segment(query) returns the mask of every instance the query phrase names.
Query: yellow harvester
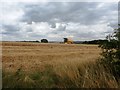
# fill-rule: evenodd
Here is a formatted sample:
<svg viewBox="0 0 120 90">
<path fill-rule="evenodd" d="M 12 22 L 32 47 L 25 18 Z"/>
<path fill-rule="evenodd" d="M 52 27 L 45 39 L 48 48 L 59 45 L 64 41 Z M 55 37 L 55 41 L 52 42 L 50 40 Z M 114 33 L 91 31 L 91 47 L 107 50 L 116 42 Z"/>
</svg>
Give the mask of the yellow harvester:
<svg viewBox="0 0 120 90">
<path fill-rule="evenodd" d="M 66 38 L 64 38 L 64 43 L 67 44 L 73 44 L 73 40 Z"/>
</svg>

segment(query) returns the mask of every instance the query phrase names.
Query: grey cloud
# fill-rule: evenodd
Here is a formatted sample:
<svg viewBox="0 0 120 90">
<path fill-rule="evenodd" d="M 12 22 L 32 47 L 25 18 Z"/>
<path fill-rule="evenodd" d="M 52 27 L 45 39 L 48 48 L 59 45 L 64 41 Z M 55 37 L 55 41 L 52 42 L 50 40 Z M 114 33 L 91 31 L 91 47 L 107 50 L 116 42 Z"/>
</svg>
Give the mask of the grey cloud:
<svg viewBox="0 0 120 90">
<path fill-rule="evenodd" d="M 29 36 L 30 37 L 41 39 L 39 38 L 43 38 L 47 35 L 43 35 L 36 33 L 32 33 L 28 34 Z"/>
<path fill-rule="evenodd" d="M 2 31 L 2 34 L 9 35 L 17 35 L 15 34 L 19 35 L 20 27 L 13 25 L 2 25 L 2 29 L 5 31 Z"/>
<path fill-rule="evenodd" d="M 22 21 L 33 22 L 31 21 L 38 22 L 47 22 L 52 23 L 51 27 L 55 27 L 53 23 L 55 23 L 54 19 L 56 18 L 59 19 L 59 22 L 78 22 L 82 24 L 87 24 L 85 25 L 100 23 L 99 21 L 102 20 L 102 17 L 111 15 L 112 11 L 116 10 L 117 9 L 117 5 L 115 4 L 106 3 L 107 6 L 102 8 L 97 8 L 98 5 L 102 3 L 100 3 L 84 2 L 71 2 L 73 3 L 69 2 L 65 3 L 59 2 L 52 2 L 54 3 L 49 3 L 45 5 L 27 5 L 25 9 L 25 14 L 23 19 L 22 20 Z"/>
<path fill-rule="evenodd" d="M 27 28 L 26 32 L 33 32 L 33 29 L 29 27 L 30 28 Z"/>
<path fill-rule="evenodd" d="M 118 2 L 118 22 L 120 25 L 120 2 Z"/>
<path fill-rule="evenodd" d="M 2 25 L 2 29 L 4 26 L 5 31 L 10 31 L 10 30 L 14 32 L 16 32 L 20 30 L 19 27 L 18 27 L 14 25 Z"/>
<path fill-rule="evenodd" d="M 50 27 L 51 25 L 51 28 L 56 28 L 56 24 L 55 23 L 51 23 Z"/>
<path fill-rule="evenodd" d="M 118 22 L 117 21 L 112 21 L 114 22 L 110 22 L 110 24 L 107 25 L 110 26 L 115 29 L 118 27 Z"/>
<path fill-rule="evenodd" d="M 60 31 L 65 31 L 66 30 L 66 26 L 61 24 L 60 24 L 57 30 Z"/>
</svg>

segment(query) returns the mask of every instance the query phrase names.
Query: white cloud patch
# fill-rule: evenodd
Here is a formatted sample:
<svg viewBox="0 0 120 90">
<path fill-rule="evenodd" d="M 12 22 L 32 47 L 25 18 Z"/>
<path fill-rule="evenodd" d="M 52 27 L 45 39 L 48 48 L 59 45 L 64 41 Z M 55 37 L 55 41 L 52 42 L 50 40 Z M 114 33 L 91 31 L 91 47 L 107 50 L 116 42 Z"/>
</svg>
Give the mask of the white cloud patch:
<svg viewBox="0 0 120 90">
<path fill-rule="evenodd" d="M 22 6 L 21 6 L 18 4 L 14 3 L 10 3 L 0 2 L 0 12 L 1 10 L 0 19 L 0 24 L 2 21 L 2 24 L 11 24 L 19 22 L 19 21 L 22 17 L 24 13 Z M 19 5 L 19 6 L 18 7 L 18 5 Z"/>
</svg>

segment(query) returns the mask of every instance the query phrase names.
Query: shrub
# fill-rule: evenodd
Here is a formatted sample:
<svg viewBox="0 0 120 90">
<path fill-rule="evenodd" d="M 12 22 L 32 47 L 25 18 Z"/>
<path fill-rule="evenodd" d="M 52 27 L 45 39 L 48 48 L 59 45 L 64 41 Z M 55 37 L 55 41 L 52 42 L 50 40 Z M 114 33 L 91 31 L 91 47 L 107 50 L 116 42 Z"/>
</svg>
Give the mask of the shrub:
<svg viewBox="0 0 120 90">
<path fill-rule="evenodd" d="M 100 46 L 102 49 L 103 50 L 102 54 L 103 58 L 101 59 L 102 63 L 106 65 L 111 69 L 111 73 L 115 76 L 117 80 L 120 79 L 120 26 L 119 28 L 120 24 L 118 24 L 118 28 L 114 30 L 114 33 L 110 35 L 109 35 L 106 37 L 107 41 L 103 43 L 100 44 Z"/>
</svg>

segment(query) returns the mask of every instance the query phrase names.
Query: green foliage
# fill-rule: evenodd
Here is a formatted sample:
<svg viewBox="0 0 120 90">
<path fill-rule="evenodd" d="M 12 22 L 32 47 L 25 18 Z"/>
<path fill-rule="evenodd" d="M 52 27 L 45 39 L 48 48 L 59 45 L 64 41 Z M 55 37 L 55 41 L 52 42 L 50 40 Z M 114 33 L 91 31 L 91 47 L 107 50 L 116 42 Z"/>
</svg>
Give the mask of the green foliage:
<svg viewBox="0 0 120 90">
<path fill-rule="evenodd" d="M 116 78 L 120 78 L 120 24 L 118 24 L 118 29 L 115 29 L 114 33 L 111 35 L 109 35 L 106 37 L 107 41 L 103 43 L 100 44 L 100 48 L 101 47 L 103 51 L 102 54 L 103 58 L 102 59 L 102 63 L 103 63 L 109 67 L 111 68 L 112 72 L 112 73 Z"/>
<path fill-rule="evenodd" d="M 41 43 L 48 43 L 48 40 L 46 39 L 41 39 Z"/>
</svg>

